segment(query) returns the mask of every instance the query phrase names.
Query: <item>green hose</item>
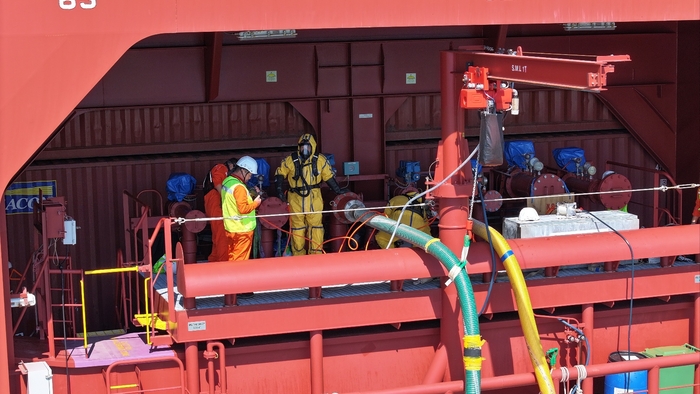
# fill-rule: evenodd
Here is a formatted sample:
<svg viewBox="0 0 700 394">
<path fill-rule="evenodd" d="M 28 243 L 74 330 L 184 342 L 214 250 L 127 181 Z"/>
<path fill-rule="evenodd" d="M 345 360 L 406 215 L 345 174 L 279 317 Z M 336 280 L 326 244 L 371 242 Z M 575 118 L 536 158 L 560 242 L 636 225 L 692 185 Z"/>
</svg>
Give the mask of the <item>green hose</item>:
<svg viewBox="0 0 700 394">
<path fill-rule="evenodd" d="M 397 224 L 396 236 L 404 241 L 420 247 L 433 256 L 450 272 L 455 267 L 460 267 L 459 271 L 454 280 L 455 285 L 458 292 L 460 306 L 463 315 L 464 333 L 465 394 L 479 394 L 481 382 L 481 366 L 482 362 L 481 349 L 482 343 L 478 323 L 478 316 L 472 286 L 465 269 L 461 265 L 459 260 L 450 249 L 437 239 L 411 227 L 382 216 L 374 216 L 366 223 L 371 227 L 391 234 Z M 355 210 L 355 221 L 363 214 Z"/>
</svg>

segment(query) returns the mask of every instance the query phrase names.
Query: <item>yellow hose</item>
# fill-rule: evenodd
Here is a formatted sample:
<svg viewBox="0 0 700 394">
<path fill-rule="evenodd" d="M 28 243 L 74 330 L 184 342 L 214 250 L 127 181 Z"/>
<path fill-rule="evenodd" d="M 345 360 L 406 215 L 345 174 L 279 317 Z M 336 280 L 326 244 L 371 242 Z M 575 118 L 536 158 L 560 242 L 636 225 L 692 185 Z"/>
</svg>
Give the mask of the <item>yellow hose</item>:
<svg viewBox="0 0 700 394">
<path fill-rule="evenodd" d="M 489 227 L 493 247 L 499 255 L 506 270 L 516 300 L 518 313 L 525 339 L 540 391 L 543 394 L 555 394 L 555 389 L 550 372 L 540 340 L 529 296 L 523 275 L 514 253 L 505 239 L 494 229 Z M 488 240 L 487 228 L 484 223 L 473 220 L 473 232 L 483 239 Z"/>
</svg>

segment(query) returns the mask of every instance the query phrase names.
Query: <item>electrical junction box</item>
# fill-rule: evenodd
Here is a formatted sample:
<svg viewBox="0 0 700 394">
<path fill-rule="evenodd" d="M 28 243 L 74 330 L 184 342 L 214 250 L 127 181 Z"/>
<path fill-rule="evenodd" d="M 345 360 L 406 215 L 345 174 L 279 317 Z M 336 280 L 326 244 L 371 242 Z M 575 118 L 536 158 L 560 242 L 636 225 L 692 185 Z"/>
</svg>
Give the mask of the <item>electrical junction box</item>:
<svg viewBox="0 0 700 394">
<path fill-rule="evenodd" d="M 64 237 L 62 241 L 64 245 L 76 245 L 76 223 L 74 219 L 68 219 L 64 221 Z"/>
<path fill-rule="evenodd" d="M 64 233 L 65 209 L 64 205 L 47 201 L 43 203 L 45 219 L 42 231 L 46 236 L 48 238 L 64 238 Z"/>
<path fill-rule="evenodd" d="M 347 176 L 354 175 L 358 175 L 360 174 L 359 167 L 359 162 L 355 161 L 353 162 L 345 162 L 343 163 L 344 175 Z"/>
<path fill-rule="evenodd" d="M 28 363 L 21 364 L 22 369 L 26 370 L 27 382 L 27 394 L 53 394 L 52 371 L 46 362 L 32 362 Z"/>
</svg>

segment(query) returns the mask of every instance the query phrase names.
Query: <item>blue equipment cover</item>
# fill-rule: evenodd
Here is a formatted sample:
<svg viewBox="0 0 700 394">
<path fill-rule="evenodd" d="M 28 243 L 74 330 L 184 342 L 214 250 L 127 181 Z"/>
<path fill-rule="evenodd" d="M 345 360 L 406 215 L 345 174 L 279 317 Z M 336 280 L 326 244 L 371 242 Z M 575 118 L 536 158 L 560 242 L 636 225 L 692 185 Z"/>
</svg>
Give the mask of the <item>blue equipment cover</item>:
<svg viewBox="0 0 700 394">
<path fill-rule="evenodd" d="M 576 159 L 580 159 L 579 162 L 582 167 L 586 162 L 583 149 L 575 147 L 568 147 L 566 148 L 558 148 L 553 150 L 553 155 L 555 160 L 557 164 L 560 168 L 570 172 L 576 172 Z"/>
<path fill-rule="evenodd" d="M 263 181 L 262 185 L 265 189 L 270 186 L 269 174 L 270 172 L 270 166 L 267 161 L 263 158 L 254 158 L 258 166 L 258 172 L 256 175 L 263 175 Z M 258 178 L 254 176 L 248 181 L 248 186 L 253 187 L 258 186 Z"/>
<path fill-rule="evenodd" d="M 329 153 L 323 153 L 323 154 L 326 158 L 329 166 L 331 166 L 332 171 L 335 177 L 336 174 L 337 176 L 337 170 L 335 166 L 336 163 L 335 162 L 334 155 Z"/>
<path fill-rule="evenodd" d="M 188 173 L 172 173 L 167 181 L 166 185 L 168 200 L 180 202 L 188 195 L 192 193 L 196 184 L 196 179 Z"/>
<path fill-rule="evenodd" d="M 534 144 L 530 141 L 509 141 L 505 143 L 505 155 L 509 167 L 517 166 L 523 170 L 527 170 L 527 161 L 524 155 L 528 154 L 534 158 L 535 154 Z"/>
</svg>

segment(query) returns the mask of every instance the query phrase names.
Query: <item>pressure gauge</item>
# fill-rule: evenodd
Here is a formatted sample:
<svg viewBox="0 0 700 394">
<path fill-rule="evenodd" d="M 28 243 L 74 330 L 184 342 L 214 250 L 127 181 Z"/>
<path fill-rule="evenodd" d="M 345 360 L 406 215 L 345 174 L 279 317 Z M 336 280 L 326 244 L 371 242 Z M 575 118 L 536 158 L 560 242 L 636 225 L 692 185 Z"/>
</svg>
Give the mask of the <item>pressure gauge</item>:
<svg viewBox="0 0 700 394">
<path fill-rule="evenodd" d="M 597 171 L 596 167 L 589 162 L 586 162 L 584 165 L 584 170 L 587 174 L 591 176 L 595 175 Z"/>
</svg>

